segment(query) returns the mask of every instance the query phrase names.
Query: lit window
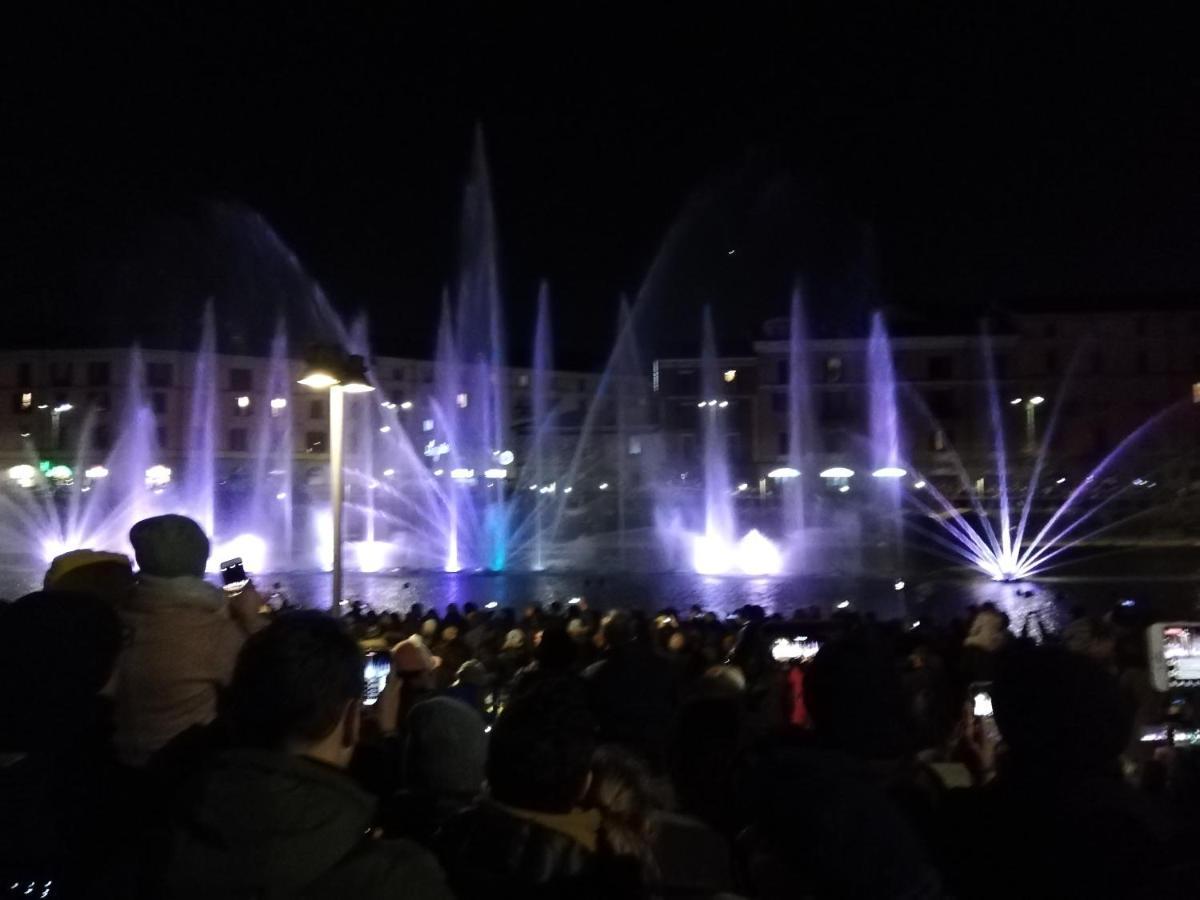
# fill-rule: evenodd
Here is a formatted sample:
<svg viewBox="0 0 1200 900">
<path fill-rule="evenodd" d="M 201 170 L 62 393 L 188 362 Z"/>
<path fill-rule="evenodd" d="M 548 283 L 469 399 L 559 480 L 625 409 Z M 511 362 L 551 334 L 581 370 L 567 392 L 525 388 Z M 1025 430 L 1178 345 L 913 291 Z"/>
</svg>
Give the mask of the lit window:
<svg viewBox="0 0 1200 900">
<path fill-rule="evenodd" d="M 277 417 L 281 415 L 283 410 L 287 408 L 288 403 L 287 398 L 277 397 L 270 400 L 270 407 L 272 416 Z"/>
<path fill-rule="evenodd" d="M 422 432 L 429 432 L 433 431 L 434 425 L 434 421 L 431 419 L 425 419 L 422 423 Z"/>
<path fill-rule="evenodd" d="M 25 392 L 21 394 L 20 401 L 20 406 L 21 410 L 27 410 L 31 408 L 33 404 L 33 395 L 29 392 Z"/>
<path fill-rule="evenodd" d="M 1192 384 L 1192 395 L 1193 403 L 1200 404 L 1200 382 Z M 30 395 L 22 395 L 26 397 Z"/>
<path fill-rule="evenodd" d="M 251 400 L 249 396 L 239 396 L 236 401 L 238 409 L 245 409 L 249 408 Z"/>
<path fill-rule="evenodd" d="M 456 397 L 456 403 L 459 408 L 467 408 L 469 402 L 469 398 L 468 394 L 464 392 L 459 392 Z"/>
<path fill-rule="evenodd" d="M 735 369 L 724 370 L 723 376 L 725 383 L 732 383 L 736 380 L 737 374 L 737 370 Z"/>
</svg>

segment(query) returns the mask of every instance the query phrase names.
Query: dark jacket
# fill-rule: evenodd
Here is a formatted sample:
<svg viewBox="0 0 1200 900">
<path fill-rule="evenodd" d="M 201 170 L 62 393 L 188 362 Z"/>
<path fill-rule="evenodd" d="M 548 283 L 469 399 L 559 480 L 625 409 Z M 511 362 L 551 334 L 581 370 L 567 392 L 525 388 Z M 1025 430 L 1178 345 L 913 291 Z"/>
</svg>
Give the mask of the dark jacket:
<svg viewBox="0 0 1200 900">
<path fill-rule="evenodd" d="M 644 895 L 636 862 L 596 852 L 562 830 L 551 828 L 516 814 L 494 803 L 483 802 L 449 820 L 437 836 L 436 849 L 460 900 L 496 900 L 509 897 L 536 898 L 634 898 Z M 588 819 L 575 823 L 588 830 Z M 590 827 L 595 831 L 599 823 L 596 816 Z M 576 812 L 581 819 L 593 814 Z"/>
<path fill-rule="evenodd" d="M 330 898 L 433 900 L 452 897 L 435 859 L 412 843 L 373 840 L 369 835 L 376 802 L 339 770 L 306 759 L 268 751 L 236 750 L 223 753 L 185 801 L 187 810 L 176 827 L 167 866 L 165 895 L 174 898 L 252 898 L 269 897 Z"/>
</svg>

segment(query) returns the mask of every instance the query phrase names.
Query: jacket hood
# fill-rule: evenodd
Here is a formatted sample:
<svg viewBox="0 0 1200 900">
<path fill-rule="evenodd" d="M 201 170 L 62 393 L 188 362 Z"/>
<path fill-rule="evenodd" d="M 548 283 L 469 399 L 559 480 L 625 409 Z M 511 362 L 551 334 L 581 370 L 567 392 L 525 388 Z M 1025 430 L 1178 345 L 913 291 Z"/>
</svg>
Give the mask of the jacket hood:
<svg viewBox="0 0 1200 900">
<path fill-rule="evenodd" d="M 193 797 L 175 844 L 171 869 L 181 882 L 175 886 L 183 896 L 200 881 L 207 896 L 225 892 L 297 892 L 336 865 L 362 841 L 375 813 L 375 801 L 340 771 L 316 762 L 269 751 L 239 750 L 223 754 Z"/>
</svg>

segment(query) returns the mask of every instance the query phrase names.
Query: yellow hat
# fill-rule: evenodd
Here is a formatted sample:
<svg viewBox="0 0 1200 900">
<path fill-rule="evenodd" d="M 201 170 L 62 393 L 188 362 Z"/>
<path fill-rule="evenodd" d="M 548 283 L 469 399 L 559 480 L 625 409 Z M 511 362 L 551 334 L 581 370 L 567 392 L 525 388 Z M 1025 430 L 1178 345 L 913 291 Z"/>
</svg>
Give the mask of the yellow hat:
<svg viewBox="0 0 1200 900">
<path fill-rule="evenodd" d="M 87 549 L 78 549 L 69 551 L 54 558 L 44 577 L 44 589 L 51 590 L 61 586 L 60 582 L 70 573 L 88 566 L 103 563 L 120 565 L 132 569 L 129 558 L 123 554 Z"/>
</svg>

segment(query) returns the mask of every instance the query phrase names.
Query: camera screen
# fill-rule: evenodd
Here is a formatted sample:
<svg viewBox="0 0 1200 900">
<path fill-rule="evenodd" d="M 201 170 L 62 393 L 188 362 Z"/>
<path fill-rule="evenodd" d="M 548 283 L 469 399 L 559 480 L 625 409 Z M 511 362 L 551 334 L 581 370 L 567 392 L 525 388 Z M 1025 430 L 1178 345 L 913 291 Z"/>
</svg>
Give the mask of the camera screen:
<svg viewBox="0 0 1200 900">
<path fill-rule="evenodd" d="M 390 655 L 386 652 L 374 651 L 366 654 L 364 665 L 364 690 L 363 701 L 364 705 L 374 705 L 386 685 L 391 666 Z"/>
<path fill-rule="evenodd" d="M 993 716 L 993 710 L 992 699 L 989 693 L 982 691 L 974 693 L 973 702 L 973 715 L 977 718 L 988 718 Z"/>
<path fill-rule="evenodd" d="M 811 660 L 817 653 L 822 645 L 819 641 L 802 636 L 791 638 L 782 637 L 775 640 L 772 646 L 772 655 L 775 660 L 780 662 L 789 661 L 804 661 Z"/>
<path fill-rule="evenodd" d="M 1187 687 L 1200 686 L 1200 629 L 1195 626 L 1186 626 L 1172 625 L 1163 627 L 1162 638 L 1163 654 L 1167 670 L 1169 682 L 1172 686 L 1183 686 Z"/>
</svg>

